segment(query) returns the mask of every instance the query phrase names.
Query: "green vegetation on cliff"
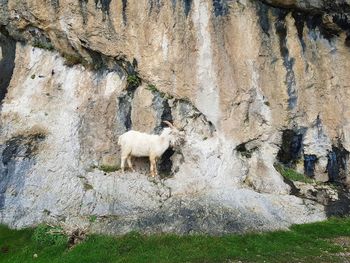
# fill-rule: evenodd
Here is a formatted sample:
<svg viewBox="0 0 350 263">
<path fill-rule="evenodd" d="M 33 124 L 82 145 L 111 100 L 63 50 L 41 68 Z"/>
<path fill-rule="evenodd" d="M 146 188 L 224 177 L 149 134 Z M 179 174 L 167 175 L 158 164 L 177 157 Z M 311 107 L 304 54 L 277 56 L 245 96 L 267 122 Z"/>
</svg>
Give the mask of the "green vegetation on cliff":
<svg viewBox="0 0 350 263">
<path fill-rule="evenodd" d="M 33 229 L 11 230 L 4 226 L 0 226 L 0 262 L 22 262 L 61 262 L 87 263 L 100 262 L 226 262 L 234 262 L 238 261 L 247 262 L 347 262 L 350 258 L 350 218 L 343 219 L 332 219 L 325 222 L 293 226 L 290 231 L 280 231 L 268 233 L 241 235 L 227 235 L 220 237 L 212 237 L 204 235 L 179 236 L 175 235 L 157 235 L 145 236 L 137 233 L 133 233 L 120 237 L 93 235 L 88 236 L 86 240 L 72 248 L 68 248 L 68 239 L 64 242 L 62 236 L 57 229 L 43 226 Z"/>
<path fill-rule="evenodd" d="M 294 181 L 298 181 L 306 183 L 311 183 L 316 182 L 312 179 L 311 178 L 299 173 L 293 169 L 286 167 L 280 164 L 276 164 L 275 167 L 278 172 L 284 177 L 290 180 Z"/>
</svg>

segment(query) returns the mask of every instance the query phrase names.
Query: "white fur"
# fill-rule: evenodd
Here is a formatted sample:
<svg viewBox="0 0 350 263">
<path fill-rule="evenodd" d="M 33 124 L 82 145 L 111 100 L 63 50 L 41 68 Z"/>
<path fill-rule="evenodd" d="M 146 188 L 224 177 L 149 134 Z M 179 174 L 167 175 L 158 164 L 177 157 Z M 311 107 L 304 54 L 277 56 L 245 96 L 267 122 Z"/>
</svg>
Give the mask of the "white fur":
<svg viewBox="0 0 350 263">
<path fill-rule="evenodd" d="M 140 157 L 149 157 L 150 161 L 150 172 L 153 177 L 157 175 L 156 162 L 169 147 L 171 144 L 175 143 L 178 131 L 176 128 L 164 128 L 160 135 L 156 135 L 144 133 L 132 130 L 126 132 L 119 137 L 118 143 L 121 147 L 121 166 L 122 172 L 124 172 L 125 166 L 125 161 L 127 160 L 129 168 L 134 171 L 131 161 L 131 156 Z"/>
</svg>

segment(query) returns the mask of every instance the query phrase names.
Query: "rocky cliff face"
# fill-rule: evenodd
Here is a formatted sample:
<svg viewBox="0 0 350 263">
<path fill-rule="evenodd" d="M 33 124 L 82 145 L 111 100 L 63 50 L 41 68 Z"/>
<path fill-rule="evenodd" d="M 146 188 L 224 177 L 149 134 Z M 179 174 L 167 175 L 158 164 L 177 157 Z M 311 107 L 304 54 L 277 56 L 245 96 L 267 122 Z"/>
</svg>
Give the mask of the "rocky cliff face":
<svg viewBox="0 0 350 263">
<path fill-rule="evenodd" d="M 327 1 L 171 0 L 141 0 L 137 1 L 83 0 L 20 1 L 0 0 L 0 91 L 1 105 L 0 222 L 19 227 L 47 221 L 89 226 L 92 231 L 122 234 L 129 231 L 190 233 L 205 232 L 213 234 L 287 228 L 291 224 L 321 220 L 332 214 L 344 214 L 350 209 L 348 201 L 350 134 L 350 95 L 348 84 L 350 80 L 350 1 Z M 162 120 L 171 120 L 186 131 L 186 143 L 178 149 L 168 149 L 160 162 L 161 179 L 151 180 L 148 176 L 148 160 L 136 160 L 136 173 L 113 171 L 119 164 L 118 135 L 130 129 L 158 133 L 162 127 Z M 320 187 L 306 187 L 284 180 L 273 166 L 278 161 L 322 182 L 335 182 L 346 187 L 339 193 Z"/>
</svg>

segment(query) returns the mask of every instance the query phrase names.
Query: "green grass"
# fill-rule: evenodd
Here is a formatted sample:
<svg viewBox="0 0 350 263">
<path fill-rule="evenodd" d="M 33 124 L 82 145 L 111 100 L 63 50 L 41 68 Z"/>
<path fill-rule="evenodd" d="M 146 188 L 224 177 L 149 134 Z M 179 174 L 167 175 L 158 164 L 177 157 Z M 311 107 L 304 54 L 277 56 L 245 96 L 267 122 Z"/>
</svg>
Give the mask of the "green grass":
<svg viewBox="0 0 350 263">
<path fill-rule="evenodd" d="M 313 183 L 314 181 L 314 180 L 302 174 L 301 174 L 294 170 L 290 168 L 288 168 L 280 164 L 276 164 L 275 167 L 278 172 L 284 177 L 290 180 L 294 181 L 298 181 L 306 183 Z"/>
<path fill-rule="evenodd" d="M 67 242 L 67 238 L 63 233 L 63 229 L 60 227 L 53 227 L 45 225 L 39 225 L 34 231 L 32 236 L 32 240 L 37 244 L 42 247 L 56 245 L 65 245 Z"/>
<path fill-rule="evenodd" d="M 114 172 L 120 170 L 120 166 L 116 165 L 101 165 L 97 168 L 100 170 L 106 173 Z"/>
<path fill-rule="evenodd" d="M 100 169 L 98 170 L 105 172 L 103 173 L 108 173 L 115 172 L 121 169 L 122 168 L 118 165 L 114 165 L 102 164 L 98 166 L 94 165 L 92 165 L 88 170 L 88 171 L 92 171 L 94 169 Z M 93 189 L 88 186 L 87 185 L 88 190 Z M 84 187 L 86 188 L 85 185 Z"/>
<path fill-rule="evenodd" d="M 89 236 L 84 242 L 71 249 L 58 237 L 48 239 L 42 226 L 40 231 L 31 229 L 19 230 L 21 231 L 11 230 L 4 226 L 0 226 L 0 262 L 20 263 L 25 262 L 51 262 L 56 263 L 72 262 L 76 263 L 109 262 L 227 262 L 231 260 L 249 262 L 345 262 L 336 254 L 345 250 L 329 240 L 339 236 L 350 237 L 350 218 L 332 219 L 325 222 L 293 226 L 290 231 L 281 231 L 259 234 L 237 235 L 228 235 L 220 237 L 212 237 L 204 235 L 179 236 L 175 235 L 157 235 L 145 236 L 134 232 L 121 237 L 94 235 Z M 42 237 L 35 237 L 38 231 Z M 34 258 L 35 253 L 38 257 Z"/>
</svg>

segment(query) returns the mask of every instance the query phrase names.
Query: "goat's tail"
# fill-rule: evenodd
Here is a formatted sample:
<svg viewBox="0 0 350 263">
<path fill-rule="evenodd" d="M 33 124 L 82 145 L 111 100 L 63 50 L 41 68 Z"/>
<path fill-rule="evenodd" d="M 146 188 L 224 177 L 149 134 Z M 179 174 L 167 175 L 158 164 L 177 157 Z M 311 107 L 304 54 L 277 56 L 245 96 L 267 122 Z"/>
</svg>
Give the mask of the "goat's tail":
<svg viewBox="0 0 350 263">
<path fill-rule="evenodd" d="M 120 135 L 118 139 L 118 145 L 121 146 L 121 141 L 122 135 Z"/>
</svg>

